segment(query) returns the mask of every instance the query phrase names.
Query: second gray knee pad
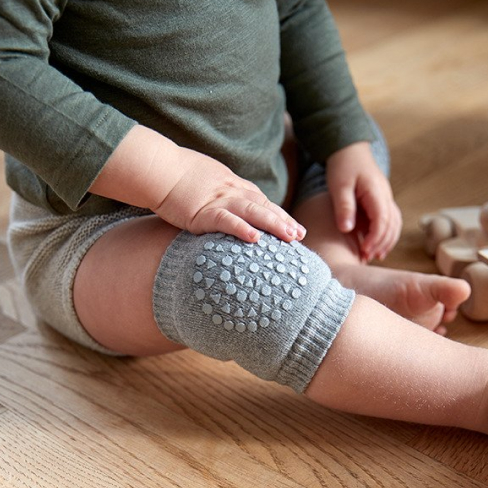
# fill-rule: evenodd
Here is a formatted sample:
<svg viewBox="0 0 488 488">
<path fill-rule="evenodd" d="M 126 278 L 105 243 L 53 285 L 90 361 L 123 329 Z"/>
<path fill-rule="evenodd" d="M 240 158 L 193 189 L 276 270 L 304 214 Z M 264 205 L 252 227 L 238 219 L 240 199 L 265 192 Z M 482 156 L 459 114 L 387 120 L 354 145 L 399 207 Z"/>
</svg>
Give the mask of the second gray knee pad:
<svg viewBox="0 0 488 488">
<path fill-rule="evenodd" d="M 247 370 L 261 378 L 287 385 L 302 393 L 312 378 L 328 350 L 348 313 L 354 297 L 354 291 L 343 288 L 331 275 L 330 270 L 321 258 L 297 242 L 287 244 L 265 233 L 257 244 L 250 244 L 221 233 L 197 236 L 181 231 L 164 255 L 155 279 L 153 301 L 154 315 L 159 328 L 170 340 L 187 346 L 208 356 L 222 360 L 233 360 Z"/>
</svg>

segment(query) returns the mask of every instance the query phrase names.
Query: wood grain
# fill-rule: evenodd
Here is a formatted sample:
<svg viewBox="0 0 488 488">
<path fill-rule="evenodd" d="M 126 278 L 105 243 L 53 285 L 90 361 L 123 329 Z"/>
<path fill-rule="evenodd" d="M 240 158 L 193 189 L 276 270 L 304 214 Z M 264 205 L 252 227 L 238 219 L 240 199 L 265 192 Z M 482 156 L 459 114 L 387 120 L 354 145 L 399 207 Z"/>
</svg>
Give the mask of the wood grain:
<svg viewBox="0 0 488 488">
<path fill-rule="evenodd" d="M 24 326 L 18 322 L 11 319 L 0 312 L 0 344 L 1 344 L 7 341 L 11 338 L 25 331 L 25 326 Z"/>
<path fill-rule="evenodd" d="M 348 415 L 322 408 L 280 386 L 260 381 L 231 363 L 222 363 L 185 351 L 162 357 L 138 359 L 103 357 L 69 342 L 45 325 L 37 323 L 14 275 L 4 247 L 10 192 L 0 177 L 0 483 L 1 487 L 150 487 L 328 487 L 488 487 L 488 438 L 458 429 L 437 428 Z M 403 3 L 384 0 L 331 0 L 330 5 L 339 24 L 361 99 L 384 129 L 392 154 L 392 184 L 406 223 L 400 243 L 384 264 L 389 266 L 434 273 L 435 264 L 425 255 L 417 219 L 424 213 L 448 206 L 478 205 L 488 200 L 487 164 L 488 154 L 488 6 L 483 0 L 412 0 Z M 451 339 L 488 348 L 488 324 L 472 323 L 460 316 L 448 327 Z"/>
<path fill-rule="evenodd" d="M 467 478 L 453 470 L 356 418 L 324 410 L 282 388 L 259 382 L 232 366 L 225 367 L 188 351 L 163 358 L 125 361 L 100 357 L 71 345 L 46 330 L 45 336 L 32 334 L 1 348 L 0 369 L 9 373 L 0 377 L 0 402 L 9 410 L 28 419 L 41 431 L 36 436 L 52 438 L 43 452 L 37 455 L 38 468 L 32 467 L 17 475 L 30 476 L 33 470 L 43 472 L 64 445 L 76 446 L 79 464 L 90 466 L 90 456 L 95 452 L 100 466 L 108 467 L 112 477 L 129 480 L 140 486 L 218 486 L 240 487 L 258 483 L 263 486 L 353 486 L 357 479 L 362 479 L 366 486 L 415 486 L 419 481 L 419 471 L 429 486 L 466 486 Z M 18 456 L 27 455 L 35 449 L 36 435 L 32 441 L 31 426 L 23 434 L 16 430 L 14 438 L 20 440 Z M 6 448 L 11 436 L 0 440 Z M 171 378 L 170 370 L 177 373 L 177 382 Z M 483 486 L 473 481 L 469 486 Z"/>
</svg>

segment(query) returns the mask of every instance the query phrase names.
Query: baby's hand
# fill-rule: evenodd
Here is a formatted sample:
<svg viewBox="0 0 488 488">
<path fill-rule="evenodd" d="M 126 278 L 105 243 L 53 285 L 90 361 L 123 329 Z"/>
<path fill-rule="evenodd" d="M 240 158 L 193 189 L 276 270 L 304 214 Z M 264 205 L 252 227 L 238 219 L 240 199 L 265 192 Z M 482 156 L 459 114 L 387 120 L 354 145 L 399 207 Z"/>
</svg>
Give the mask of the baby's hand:
<svg viewBox="0 0 488 488">
<path fill-rule="evenodd" d="M 306 230 L 300 225 L 280 207 L 269 200 L 256 185 L 238 176 L 221 163 L 209 157 L 189 149 L 178 148 L 179 156 L 176 162 L 179 174 L 175 184 L 159 205 L 151 209 L 163 219 L 179 228 L 198 234 L 221 231 L 249 242 L 256 242 L 261 237 L 258 229 L 268 232 L 285 241 L 300 240 L 305 236 Z"/>
<path fill-rule="evenodd" d="M 327 180 L 334 207 L 336 223 L 340 231 L 346 233 L 355 229 L 359 233 L 361 251 L 364 258 L 369 261 L 374 258 L 383 259 L 392 249 L 398 240 L 400 235 L 402 224 L 401 213 L 393 198 L 391 187 L 388 180 L 378 167 L 372 155 L 369 142 L 360 142 L 351 145 L 333 154 L 327 161 Z M 366 217 L 366 222 L 361 222 L 361 216 Z"/>
<path fill-rule="evenodd" d="M 268 232 L 285 241 L 300 240 L 305 236 L 306 230 L 277 205 L 269 201 L 257 186 L 238 176 L 221 163 L 207 156 L 179 146 L 160 134 L 144 126 L 136 125 L 125 136 L 108 160 L 89 189 L 91 193 L 152 210 L 162 219 L 179 228 L 197 234 L 215 232 L 224 232 L 249 242 L 257 242 L 260 236 L 258 229 Z"/>
</svg>

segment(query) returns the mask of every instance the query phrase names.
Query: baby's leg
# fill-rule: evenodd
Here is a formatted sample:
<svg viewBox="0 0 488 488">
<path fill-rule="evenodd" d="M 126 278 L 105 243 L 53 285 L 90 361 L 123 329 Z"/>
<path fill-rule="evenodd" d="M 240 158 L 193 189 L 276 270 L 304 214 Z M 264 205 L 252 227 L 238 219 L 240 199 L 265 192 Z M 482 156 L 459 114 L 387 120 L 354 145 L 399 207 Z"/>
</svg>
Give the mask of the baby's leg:
<svg viewBox="0 0 488 488">
<path fill-rule="evenodd" d="M 261 244 L 249 245 L 220 234 L 196 236 L 180 232 L 153 216 L 130 220 L 109 231 L 97 241 L 86 256 L 77 274 L 74 291 L 76 309 L 81 321 L 93 337 L 105 346 L 119 352 L 137 355 L 164 353 L 186 345 L 204 354 L 225 360 L 232 359 L 261 378 L 277 381 L 289 386 L 326 406 L 356 413 L 420 422 L 461 426 L 486 432 L 488 414 L 483 397 L 488 376 L 488 355 L 486 351 L 451 342 L 407 321 L 368 298 L 356 296 L 332 278 L 329 269 L 321 259 L 303 246 L 284 244 L 269 236 L 264 236 Z"/>
<path fill-rule="evenodd" d="M 73 293 L 74 303 L 79 320 L 87 331 L 98 343 L 115 352 L 130 355 L 141 356 L 166 353 L 184 347 L 168 340 L 157 328 L 152 311 L 152 300 L 154 279 L 162 257 L 168 246 L 180 231 L 155 216 L 147 216 L 133 219 L 110 230 L 95 242 L 82 261 L 75 278 Z"/>
<path fill-rule="evenodd" d="M 365 266 L 361 259 L 357 238 L 354 233 L 346 235 L 338 231 L 335 221 L 331 200 L 328 194 L 324 168 L 316 163 L 308 171 L 299 183 L 295 197 L 296 204 L 292 215 L 309 230 L 303 243 L 324 258 L 336 276 L 343 285 L 354 289 L 359 293 L 373 298 L 402 316 L 442 334 L 446 334 L 446 328 L 438 324 L 453 320 L 459 306 L 469 295 L 469 287 L 466 282 L 436 275 L 429 275 L 372 266 Z M 390 162 L 386 140 L 376 123 L 371 119 L 371 126 L 376 138 L 371 145 L 372 154 L 381 170 L 388 176 Z M 290 126 L 288 126 L 285 156 L 291 168 L 294 164 L 289 155 L 293 152 L 288 148 L 296 143 Z"/>
<path fill-rule="evenodd" d="M 469 287 L 465 281 L 438 276 L 374 266 L 366 266 L 361 260 L 358 245 L 353 233 L 347 234 L 340 233 L 335 225 L 331 199 L 327 193 L 322 192 L 302 202 L 295 210 L 293 216 L 309 230 L 303 243 L 316 252 L 328 263 L 334 274 L 344 286 L 353 288 L 359 293 L 373 298 L 402 316 L 431 329 L 436 329 L 441 322 L 447 322 L 453 319 L 459 306 L 469 296 Z M 441 327 L 436 330 L 444 334 L 445 329 Z"/>
<path fill-rule="evenodd" d="M 180 344 L 206 355 L 223 360 L 233 360 L 249 371 L 264 379 L 274 380 L 303 392 L 321 362 L 348 312 L 354 297 L 354 292 L 343 287 L 332 277 L 329 268 L 318 256 L 296 242 L 289 244 L 265 234 L 257 244 L 250 244 L 220 233 L 197 236 L 174 229 L 155 217 L 142 217 L 130 221 L 110 230 L 93 245 L 83 260 L 76 276 L 74 288 L 74 302 L 79 319 L 89 334 L 102 345 L 116 352 L 137 355 L 165 353 Z"/>
<path fill-rule="evenodd" d="M 488 350 L 476 348 L 452 341 L 407 321 L 369 298 L 358 296 L 349 315 L 305 394 L 310 398 L 328 407 L 359 414 L 427 424 L 456 426 L 488 433 Z"/>
</svg>

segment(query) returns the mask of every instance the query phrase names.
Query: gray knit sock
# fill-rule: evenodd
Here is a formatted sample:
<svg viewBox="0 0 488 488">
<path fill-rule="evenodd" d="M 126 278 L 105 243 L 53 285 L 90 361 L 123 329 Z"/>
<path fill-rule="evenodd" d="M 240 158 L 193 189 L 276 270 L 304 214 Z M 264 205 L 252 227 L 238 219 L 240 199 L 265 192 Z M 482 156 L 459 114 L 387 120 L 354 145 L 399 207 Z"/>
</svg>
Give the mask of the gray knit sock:
<svg viewBox="0 0 488 488">
<path fill-rule="evenodd" d="M 257 244 L 249 244 L 222 233 L 197 236 L 182 231 L 168 249 L 161 262 L 154 284 L 153 306 L 155 319 L 162 333 L 171 340 L 185 345 L 208 356 L 223 360 L 233 360 L 247 370 L 261 378 L 287 385 L 301 393 L 305 390 L 331 345 L 348 313 L 354 297 L 354 291 L 343 288 L 331 275 L 330 270 L 320 257 L 297 242 L 287 244 L 265 233 Z"/>
</svg>

